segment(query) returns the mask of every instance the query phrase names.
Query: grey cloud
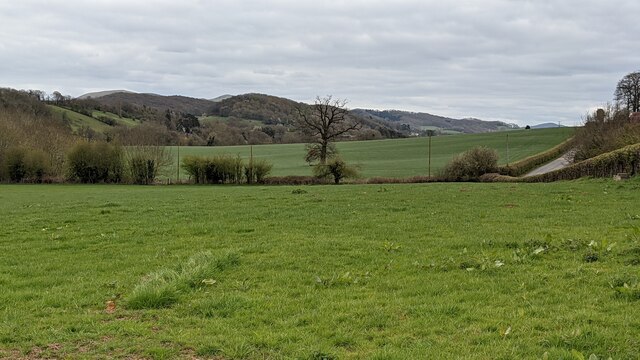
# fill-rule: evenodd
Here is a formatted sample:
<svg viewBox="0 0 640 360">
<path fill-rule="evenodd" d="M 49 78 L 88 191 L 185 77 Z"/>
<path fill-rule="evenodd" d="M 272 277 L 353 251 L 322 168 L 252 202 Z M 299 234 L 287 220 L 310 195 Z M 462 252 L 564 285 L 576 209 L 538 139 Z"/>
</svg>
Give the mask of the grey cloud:
<svg viewBox="0 0 640 360">
<path fill-rule="evenodd" d="M 397 108 L 459 117 L 466 116 L 513 121 L 525 125 L 533 120 L 578 123 L 586 110 L 610 100 L 616 81 L 626 73 L 640 69 L 640 54 L 636 51 L 638 43 L 640 3 L 633 1 L 529 1 L 521 0 L 457 1 L 453 4 L 436 1 L 324 1 L 319 4 L 309 1 L 117 1 L 30 1 L 0 3 L 0 36 L 1 86 L 41 88 L 77 95 L 90 91 L 116 88 L 208 98 L 227 93 L 262 92 L 309 102 L 317 95 L 328 94 L 349 99 L 351 107 Z"/>
</svg>

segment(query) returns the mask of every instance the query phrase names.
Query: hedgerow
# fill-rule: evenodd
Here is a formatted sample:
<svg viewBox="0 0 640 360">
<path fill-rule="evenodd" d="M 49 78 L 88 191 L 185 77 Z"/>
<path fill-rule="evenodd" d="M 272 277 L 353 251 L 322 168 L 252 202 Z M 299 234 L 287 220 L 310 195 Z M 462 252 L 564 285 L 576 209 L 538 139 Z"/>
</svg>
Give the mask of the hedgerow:
<svg viewBox="0 0 640 360">
<path fill-rule="evenodd" d="M 556 146 L 546 151 L 526 158 L 508 165 L 498 167 L 498 171 L 501 175 L 514 176 L 514 177 L 523 175 L 536 168 L 563 155 L 575 145 L 574 138 L 570 138 Z"/>
<path fill-rule="evenodd" d="M 529 182 L 548 182 L 562 180 L 571 180 L 583 177 L 611 177 L 619 173 L 626 173 L 632 176 L 637 174 L 640 168 L 640 143 L 638 144 L 630 145 L 614 151 L 600 155 L 572 165 L 562 169 L 539 175 L 523 178 L 522 181 Z"/>
</svg>

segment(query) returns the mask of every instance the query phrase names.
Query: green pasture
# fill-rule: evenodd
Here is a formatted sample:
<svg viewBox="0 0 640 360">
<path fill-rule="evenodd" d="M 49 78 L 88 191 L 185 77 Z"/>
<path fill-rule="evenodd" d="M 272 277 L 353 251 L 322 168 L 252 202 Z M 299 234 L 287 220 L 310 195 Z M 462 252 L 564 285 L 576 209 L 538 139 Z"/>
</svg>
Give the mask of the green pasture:
<svg viewBox="0 0 640 360">
<path fill-rule="evenodd" d="M 509 143 L 509 161 L 515 161 L 544 151 L 562 142 L 573 134 L 574 128 L 561 128 L 557 129 L 523 130 L 493 133 L 440 136 L 432 137 L 432 152 L 431 163 L 432 176 L 457 154 L 476 146 L 485 146 L 496 149 L 499 153 L 501 165 L 507 163 L 507 135 Z M 337 148 L 345 160 L 359 166 L 363 177 L 405 177 L 428 174 L 428 138 L 409 138 L 402 139 L 344 142 L 337 143 Z M 275 145 L 253 145 L 253 158 L 265 158 L 273 164 L 272 175 L 280 176 L 289 175 L 311 175 L 311 168 L 304 162 L 305 144 L 279 144 Z M 250 146 L 227 146 L 217 147 L 170 147 L 175 160 L 179 152 L 181 158 L 188 155 L 206 156 L 220 154 L 239 155 L 247 160 L 250 155 Z M 176 177 L 177 170 L 169 171 L 169 177 Z M 182 170 L 181 177 L 185 178 L 186 174 Z"/>
<path fill-rule="evenodd" d="M 253 359 L 619 359 L 636 359 L 640 348 L 640 181 L 634 179 L 624 182 L 589 180 L 544 184 L 439 183 L 402 185 L 280 186 L 238 186 L 0 185 L 0 358 Z"/>
<path fill-rule="evenodd" d="M 97 132 L 103 132 L 111 128 L 110 126 L 99 121 L 91 117 L 60 107 L 52 105 L 48 105 L 51 111 L 57 116 L 68 119 L 70 125 L 73 131 L 75 131 L 82 127 L 88 127 Z"/>
</svg>

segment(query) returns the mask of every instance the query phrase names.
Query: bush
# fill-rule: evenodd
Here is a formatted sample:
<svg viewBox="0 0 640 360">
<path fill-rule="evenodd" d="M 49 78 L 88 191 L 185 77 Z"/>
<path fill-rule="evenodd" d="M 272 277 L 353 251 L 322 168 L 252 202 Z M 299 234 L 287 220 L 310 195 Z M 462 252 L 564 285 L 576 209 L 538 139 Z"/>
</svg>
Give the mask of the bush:
<svg viewBox="0 0 640 360">
<path fill-rule="evenodd" d="M 47 161 L 47 155 L 42 151 L 33 149 L 17 148 L 11 148 L 5 154 L 2 166 L 2 177 L 5 177 L 12 182 L 36 182 L 40 183 L 49 172 L 49 167 Z"/>
<path fill-rule="evenodd" d="M 28 181 L 32 182 L 41 183 L 44 177 L 50 173 L 50 168 L 47 155 L 43 151 L 37 150 L 27 150 L 25 158 L 26 176 Z"/>
<path fill-rule="evenodd" d="M 6 175 L 11 182 L 21 182 L 26 176 L 25 150 L 20 148 L 12 148 L 7 151 L 5 155 L 4 164 L 4 171 Z"/>
<path fill-rule="evenodd" d="M 124 164 L 121 147 L 105 143 L 79 143 L 71 149 L 68 155 L 68 179 L 75 181 L 79 181 L 83 183 L 89 183 L 106 182 L 117 183 L 122 181 L 123 177 Z"/>
<path fill-rule="evenodd" d="M 187 156 L 182 161 L 182 167 L 189 175 L 194 182 L 200 184 L 207 183 L 211 184 L 232 183 L 241 183 L 243 178 L 243 163 L 240 157 L 233 157 L 226 155 L 221 155 L 209 158 L 193 156 Z"/>
<path fill-rule="evenodd" d="M 272 164 L 263 159 L 255 161 L 250 161 L 249 164 L 244 167 L 244 172 L 246 180 L 248 184 L 257 183 L 264 183 L 266 176 L 271 172 L 272 168 Z"/>
<path fill-rule="evenodd" d="M 443 177 L 451 181 L 463 181 L 478 180 L 482 174 L 497 172 L 498 153 L 494 150 L 486 147 L 476 147 L 454 157 L 443 169 Z"/>
<path fill-rule="evenodd" d="M 152 184 L 163 169 L 164 169 L 173 162 L 170 155 L 163 146 L 135 146 L 137 147 L 132 147 L 127 150 L 127 168 L 130 181 L 136 184 Z"/>
<path fill-rule="evenodd" d="M 337 157 L 330 160 L 325 164 L 320 164 L 315 166 L 313 170 L 314 176 L 321 178 L 325 178 L 332 177 L 335 184 L 339 184 L 342 179 L 347 178 L 354 178 L 360 176 L 356 168 L 347 164 L 347 163 L 340 158 Z"/>
</svg>

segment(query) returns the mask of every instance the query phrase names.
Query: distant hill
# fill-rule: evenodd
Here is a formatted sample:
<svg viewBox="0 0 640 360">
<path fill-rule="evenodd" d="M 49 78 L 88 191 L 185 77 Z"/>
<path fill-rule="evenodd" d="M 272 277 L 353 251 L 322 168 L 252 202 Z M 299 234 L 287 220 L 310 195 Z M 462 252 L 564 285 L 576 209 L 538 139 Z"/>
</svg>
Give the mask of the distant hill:
<svg viewBox="0 0 640 360">
<path fill-rule="evenodd" d="M 267 125 L 283 125 L 291 128 L 298 116 L 298 108 L 303 108 L 311 105 L 302 103 L 288 99 L 269 95 L 253 93 L 229 97 L 220 101 L 216 102 L 213 108 L 212 115 L 223 117 L 233 117 L 243 119 L 259 121 Z M 408 132 L 401 130 L 399 124 L 395 124 L 379 119 L 372 119 L 360 116 L 358 113 L 352 111 L 349 116 L 362 122 L 364 127 L 359 133 L 359 138 L 395 138 L 409 136 Z M 367 130 L 371 133 L 366 134 Z"/>
<path fill-rule="evenodd" d="M 412 132 L 420 132 L 426 130 L 435 130 L 444 133 L 477 133 L 517 129 L 518 125 L 497 121 L 486 121 L 473 118 L 456 119 L 435 115 L 427 113 L 411 112 L 396 110 L 383 110 L 355 109 L 352 112 L 364 118 L 374 120 L 383 121 L 394 124 L 399 124 L 404 127 L 409 127 Z"/>
<path fill-rule="evenodd" d="M 210 100 L 193 98 L 184 96 L 163 96 L 155 94 L 140 94 L 127 91 L 112 90 L 82 95 L 85 99 L 89 99 L 107 107 L 110 111 L 135 117 L 135 113 L 144 112 L 144 108 L 162 112 L 169 110 L 176 113 L 187 113 L 199 116 L 208 116 L 219 119 L 229 118 L 257 122 L 270 126 L 281 125 L 291 130 L 294 122 L 298 115 L 298 108 L 310 105 L 279 97 L 263 94 L 223 95 Z M 442 134 L 491 132 L 519 128 L 515 125 L 499 121 L 485 121 L 473 118 L 456 119 L 425 113 L 390 110 L 353 109 L 349 115 L 360 120 L 364 125 L 362 131 L 358 134 L 358 138 L 394 138 L 422 134 L 427 130 L 435 130 Z M 138 111 L 126 111 L 132 108 Z"/>
<path fill-rule="evenodd" d="M 145 107 L 161 111 L 170 110 L 181 113 L 188 113 L 196 115 L 202 115 L 210 113 L 214 103 L 210 100 L 193 98 L 189 97 L 176 95 L 170 96 L 165 96 L 154 94 L 145 94 L 129 92 L 116 91 L 96 98 L 91 97 L 98 103 L 112 107 L 122 106 L 124 104 L 133 105 L 139 107 Z"/>
<path fill-rule="evenodd" d="M 87 99 L 91 98 L 92 99 L 96 99 L 105 96 L 117 93 L 135 93 L 127 90 L 107 90 L 105 91 L 93 92 L 84 94 L 78 97 L 78 99 Z"/>
<path fill-rule="evenodd" d="M 227 94 L 225 94 L 212 99 L 209 99 L 210 101 L 217 102 L 233 97 L 233 95 Z"/>
<path fill-rule="evenodd" d="M 531 129 L 542 129 L 551 128 L 566 127 L 561 125 L 558 124 L 558 123 L 546 122 L 548 123 L 544 123 L 531 126 Z"/>
</svg>

